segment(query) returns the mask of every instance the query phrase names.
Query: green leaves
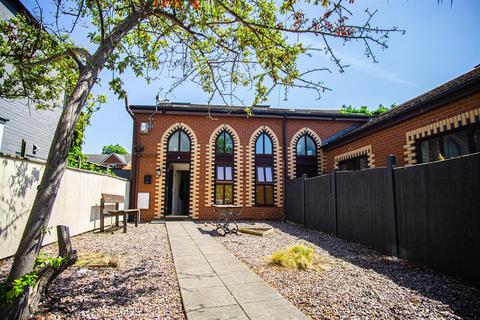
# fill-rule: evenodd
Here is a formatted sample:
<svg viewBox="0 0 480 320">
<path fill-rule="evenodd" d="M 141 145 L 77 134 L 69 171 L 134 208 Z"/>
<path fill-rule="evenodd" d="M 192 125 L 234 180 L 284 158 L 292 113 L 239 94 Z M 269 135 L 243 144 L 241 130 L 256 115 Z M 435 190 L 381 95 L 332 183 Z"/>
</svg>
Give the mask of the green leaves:
<svg viewBox="0 0 480 320">
<path fill-rule="evenodd" d="M 29 287 L 34 286 L 38 278 L 37 272 L 33 271 L 24 275 L 22 278 L 14 280 L 12 283 L 2 282 L 0 285 L 0 306 L 5 306 L 11 303 L 14 299 L 18 297 Z"/>
<path fill-rule="evenodd" d="M 377 108 L 371 111 L 367 106 L 362 106 L 358 108 L 352 107 L 350 104 L 349 106 L 343 105 L 340 110 L 341 113 L 353 113 L 369 115 L 374 116 L 381 114 L 388 111 L 396 106 L 397 105 L 393 104 L 389 107 L 386 107 L 381 104 Z"/>
<path fill-rule="evenodd" d="M 302 55 L 308 56 L 313 52 L 322 52 L 330 56 L 332 63 L 342 71 L 345 67 L 332 49 L 331 41 L 358 41 L 366 47 L 366 55 L 375 60 L 373 46 L 385 48 L 389 33 L 399 30 L 395 28 L 378 28 L 372 24 L 375 12 L 365 11 L 366 23 L 355 25 L 349 24 L 352 14 L 348 7 L 354 1 L 310 0 L 202 0 L 187 0 L 122 1 L 106 0 L 79 2 L 75 0 L 57 2 L 63 7 L 58 12 L 65 17 L 42 17 L 43 25 L 35 24 L 20 16 L 10 21 L 0 21 L 0 74 L 2 81 L 0 96 L 9 98 L 26 97 L 39 108 L 49 108 L 62 105 L 64 95 L 69 98 L 81 71 L 95 68 L 111 70 L 112 78 L 107 80 L 109 87 L 120 99 L 126 96 L 123 74 L 131 70 L 135 76 L 149 82 L 168 76 L 170 87 L 165 88 L 167 95 L 184 82 L 189 80 L 197 84 L 213 98 L 218 96 L 226 105 L 236 101 L 248 106 L 265 101 L 276 86 L 281 85 L 287 92 L 290 87 L 297 87 L 312 90 L 317 94 L 329 89 L 310 75 L 330 68 L 314 65 L 306 70 L 299 70 L 297 62 Z M 91 55 L 69 37 L 71 31 L 82 26 L 89 26 L 83 31 L 92 51 Z M 246 103 L 235 94 L 242 86 L 248 90 L 250 103 Z M 124 34 L 118 28 L 131 18 L 139 16 L 139 20 L 133 20 Z M 318 37 L 315 45 L 310 45 L 310 36 Z M 305 6 L 318 6 L 315 10 L 303 11 Z M 114 50 L 104 49 L 113 44 Z M 112 42 L 120 32 L 121 37 Z M 306 38 L 309 42 L 301 44 Z M 318 64 L 318 59 L 311 64 Z"/>
<path fill-rule="evenodd" d="M 114 153 L 119 154 L 128 154 L 128 153 L 121 145 L 117 144 L 113 145 L 107 145 L 102 148 L 102 154 L 110 154 Z"/>
<path fill-rule="evenodd" d="M 74 130 L 68 156 L 68 166 L 96 172 L 102 172 L 106 170 L 98 165 L 92 164 L 87 162 L 87 157 L 83 154 L 82 149 L 85 142 L 85 132 L 86 128 L 90 123 L 91 117 L 94 112 L 98 111 L 101 105 L 102 104 L 106 103 L 106 95 L 99 95 L 95 96 L 90 93 L 84 109 L 81 113 Z"/>
<path fill-rule="evenodd" d="M 2 78 L 2 84 L 0 88 L 0 96 L 6 98 L 26 98 L 38 108 L 43 109 L 58 107 L 63 105 L 64 94 L 70 92 L 75 84 L 78 76 L 75 61 L 69 56 L 63 54 L 73 47 L 67 37 L 60 38 L 60 42 L 44 30 L 23 16 L 20 15 L 8 21 L 0 20 L 0 74 Z"/>
<path fill-rule="evenodd" d="M 5 306 L 11 303 L 15 299 L 23 294 L 28 287 L 33 287 L 37 283 L 38 279 L 38 273 L 42 268 L 49 267 L 56 269 L 60 268 L 61 265 L 65 263 L 67 258 L 61 257 L 51 257 L 44 253 L 38 256 L 35 261 L 35 265 L 33 271 L 24 275 L 19 279 L 17 279 L 10 283 L 6 281 L 0 283 L 0 306 Z"/>
</svg>

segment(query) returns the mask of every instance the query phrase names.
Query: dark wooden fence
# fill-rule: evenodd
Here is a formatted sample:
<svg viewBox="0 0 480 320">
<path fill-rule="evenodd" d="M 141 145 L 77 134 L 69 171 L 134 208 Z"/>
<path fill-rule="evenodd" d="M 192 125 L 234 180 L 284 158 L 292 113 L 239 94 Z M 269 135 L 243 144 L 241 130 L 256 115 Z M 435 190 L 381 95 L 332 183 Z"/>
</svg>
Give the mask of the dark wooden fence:
<svg viewBox="0 0 480 320">
<path fill-rule="evenodd" d="M 397 168 L 393 168 L 394 158 L 390 157 L 389 167 L 347 172 L 342 171 L 308 179 L 300 178 L 287 181 L 286 188 L 286 218 L 309 228 L 329 233 L 343 239 L 364 244 L 386 254 L 398 256 L 413 262 L 425 264 L 441 272 L 461 277 L 480 285 L 480 273 L 478 267 L 480 260 L 480 153 L 458 158 L 426 164 Z"/>
<path fill-rule="evenodd" d="M 293 222 L 304 225 L 305 212 L 304 209 L 304 183 L 303 179 L 293 179 L 286 181 L 286 189 L 291 190 L 296 192 L 285 192 L 285 199 L 286 211 L 290 212 L 288 219 Z"/>
</svg>

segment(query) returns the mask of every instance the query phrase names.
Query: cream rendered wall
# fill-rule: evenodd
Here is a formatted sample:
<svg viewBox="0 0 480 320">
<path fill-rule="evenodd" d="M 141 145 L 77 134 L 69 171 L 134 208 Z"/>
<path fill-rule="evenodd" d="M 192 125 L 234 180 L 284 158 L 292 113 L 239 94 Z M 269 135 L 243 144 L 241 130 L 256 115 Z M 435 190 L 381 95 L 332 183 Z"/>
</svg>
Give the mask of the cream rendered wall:
<svg viewBox="0 0 480 320">
<path fill-rule="evenodd" d="M 124 179 L 103 175 L 75 169 L 66 169 L 58 192 L 49 223 L 52 227 L 45 237 L 44 244 L 56 241 L 56 225 L 60 224 L 69 226 L 71 236 L 99 228 L 99 210 L 101 193 L 107 193 L 127 196 L 128 181 Z M 41 162 L 14 158 L 0 154 L 0 259 L 13 255 L 17 248 L 32 205 L 35 197 L 37 187 L 41 179 L 44 166 Z M 110 224 L 110 220 L 106 220 L 106 225 Z"/>
</svg>

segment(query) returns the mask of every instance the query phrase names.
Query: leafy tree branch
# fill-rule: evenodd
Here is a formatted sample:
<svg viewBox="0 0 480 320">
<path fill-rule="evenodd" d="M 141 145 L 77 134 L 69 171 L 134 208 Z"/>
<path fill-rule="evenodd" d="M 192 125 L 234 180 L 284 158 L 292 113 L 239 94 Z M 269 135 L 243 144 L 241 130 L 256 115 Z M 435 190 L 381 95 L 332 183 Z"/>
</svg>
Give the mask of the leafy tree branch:
<svg viewBox="0 0 480 320">
<path fill-rule="evenodd" d="M 281 85 L 287 94 L 290 88 L 303 88 L 311 91 L 318 97 L 330 88 L 321 80 L 317 72 L 331 71 L 329 65 L 320 65 L 318 58 L 310 68 L 301 71 L 297 62 L 301 57 L 324 53 L 341 72 L 346 68 L 333 49 L 334 45 L 355 42 L 365 45 L 365 54 L 376 62 L 374 48 L 385 49 L 392 32 L 401 31 L 394 27 L 378 27 L 372 24 L 377 11 L 366 10 L 361 24 L 351 24 L 353 1 L 246 0 L 65 0 L 53 2 L 55 9 L 51 14 L 44 14 L 41 8 L 37 8 L 38 22 L 33 22 L 22 15 L 7 21 L 0 20 L 0 80 L 0 98 L 25 98 L 39 109 L 63 107 L 43 176 L 9 275 L 9 280 L 18 279 L 32 271 L 43 240 L 42 228 L 47 226 L 58 189 L 65 169 L 77 124 L 89 121 L 84 112 L 92 89 L 98 83 L 101 70 L 109 70 L 113 76 L 108 86 L 119 98 L 126 95 L 123 78 L 127 69 L 149 82 L 166 77 L 173 78 L 173 85 L 164 89 L 168 95 L 186 80 L 194 82 L 213 99 L 218 96 L 227 104 L 242 104 L 250 114 L 251 106 L 265 101 L 275 87 Z M 71 33 L 80 28 L 87 32 L 88 49 L 71 38 Z M 242 87 L 250 91 L 249 101 L 244 101 L 237 93 Z"/>
</svg>

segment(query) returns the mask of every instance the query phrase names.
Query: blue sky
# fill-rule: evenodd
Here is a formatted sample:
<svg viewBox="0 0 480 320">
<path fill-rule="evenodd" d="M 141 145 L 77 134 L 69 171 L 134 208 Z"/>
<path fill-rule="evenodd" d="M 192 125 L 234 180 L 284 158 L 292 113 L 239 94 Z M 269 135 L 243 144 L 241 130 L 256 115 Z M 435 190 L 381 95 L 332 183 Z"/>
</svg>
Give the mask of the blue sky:
<svg viewBox="0 0 480 320">
<path fill-rule="evenodd" d="M 363 48 L 356 45 L 346 45 L 336 44 L 334 48 L 345 64 L 351 65 L 344 74 L 332 67 L 332 73 L 318 73 L 315 77 L 333 90 L 323 94 L 319 101 L 313 92 L 298 89 L 289 91 L 288 101 L 284 101 L 278 90 L 272 93 L 268 102 L 273 107 L 287 107 L 321 109 L 339 109 L 343 104 L 357 106 L 366 105 L 373 108 L 381 104 L 387 105 L 404 102 L 471 69 L 480 62 L 480 36 L 478 32 L 478 20 L 480 16 L 480 0 L 454 0 L 452 7 L 449 0 L 437 5 L 437 0 L 355 0 L 354 10 L 361 13 L 367 6 L 370 10 L 378 9 L 374 24 L 380 26 L 389 27 L 394 25 L 406 30 L 405 34 L 392 34 L 387 50 L 376 49 L 378 63 L 374 63 L 363 55 Z M 93 90 L 97 93 L 107 93 L 108 102 L 93 117 L 92 123 L 86 131 L 85 153 L 99 153 L 104 145 L 118 143 L 131 150 L 132 121 L 124 108 L 124 102 L 119 100 L 109 92 L 106 84 L 112 76 L 104 71 L 101 76 L 102 84 Z M 169 82 L 167 74 L 158 82 L 148 85 L 143 80 L 127 75 L 124 79 L 130 104 L 154 104 L 156 95 L 160 88 Z M 172 101 L 199 103 L 207 103 L 208 97 L 200 88 L 191 83 L 186 83 L 175 91 L 175 96 L 166 97 Z M 299 62 L 302 69 L 311 67 L 329 65 L 328 59 L 322 54 L 303 59 Z M 240 93 L 246 101 L 252 101 L 254 94 L 247 91 Z M 33 1 L 26 1 L 27 7 L 32 8 Z M 303 41 L 316 41 L 313 39 L 299 39 Z"/>
</svg>

